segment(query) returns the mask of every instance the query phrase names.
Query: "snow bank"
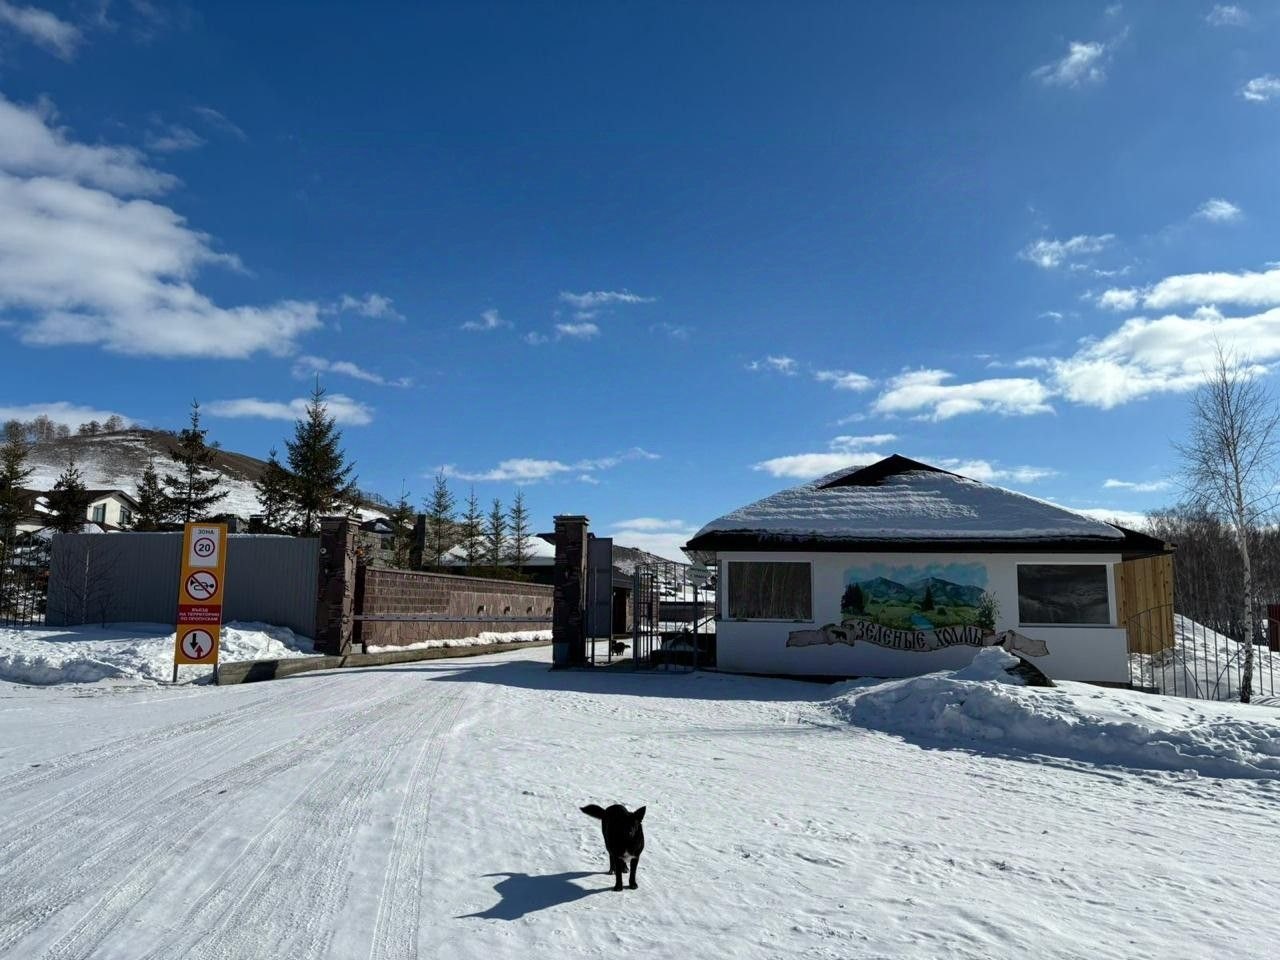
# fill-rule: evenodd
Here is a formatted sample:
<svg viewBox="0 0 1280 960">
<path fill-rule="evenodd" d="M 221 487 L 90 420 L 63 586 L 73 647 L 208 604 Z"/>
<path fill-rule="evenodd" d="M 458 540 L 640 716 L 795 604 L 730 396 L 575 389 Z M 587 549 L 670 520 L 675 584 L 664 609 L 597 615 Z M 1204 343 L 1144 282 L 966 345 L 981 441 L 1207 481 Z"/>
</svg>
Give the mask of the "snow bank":
<svg viewBox="0 0 1280 960">
<path fill-rule="evenodd" d="M 1134 685 L 1156 689 L 1166 695 L 1223 701 L 1238 701 L 1244 649 L 1241 644 L 1182 615 L 1174 615 L 1176 646 L 1156 654 L 1130 654 L 1131 672 Z M 1280 706 L 1280 655 L 1261 645 L 1254 645 L 1254 701 Z"/>
<path fill-rule="evenodd" d="M 407 645 L 367 646 L 366 651 L 372 653 L 391 652 L 395 651 L 478 646 L 499 643 L 516 643 L 542 641 L 550 641 L 553 633 L 549 630 L 537 630 L 535 631 L 483 632 L 473 637 L 424 641 Z"/>
<path fill-rule="evenodd" d="M 127 624 L 110 627 L 36 628 L 0 628 L 0 680 L 37 685 L 69 683 L 91 683 L 109 679 L 137 682 L 157 682 L 171 680 L 175 632 L 160 624 Z M 220 658 L 222 662 L 304 656 L 314 653 L 311 642 L 286 628 L 251 622 L 234 622 L 223 626 Z M 179 678 L 206 682 L 211 672 L 203 668 L 183 668 Z"/>
<path fill-rule="evenodd" d="M 1141 769 L 1191 772 L 1202 776 L 1280 780 L 1280 720 L 1269 710 L 1246 706 L 1199 702 L 1065 682 L 1053 688 L 1027 687 L 1003 671 L 1017 660 L 998 648 L 987 648 L 964 669 L 875 684 L 858 683 L 844 686 L 841 693 L 823 706 L 844 722 L 910 737 L 987 749 L 996 745 L 1030 753 Z"/>
</svg>

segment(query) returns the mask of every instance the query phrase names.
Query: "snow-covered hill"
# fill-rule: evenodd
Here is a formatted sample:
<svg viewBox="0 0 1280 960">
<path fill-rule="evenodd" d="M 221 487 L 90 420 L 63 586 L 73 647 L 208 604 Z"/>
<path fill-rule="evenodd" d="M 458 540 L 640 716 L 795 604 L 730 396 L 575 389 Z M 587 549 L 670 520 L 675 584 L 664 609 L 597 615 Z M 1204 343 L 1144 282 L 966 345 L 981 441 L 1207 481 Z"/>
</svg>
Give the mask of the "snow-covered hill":
<svg viewBox="0 0 1280 960">
<path fill-rule="evenodd" d="M 138 482 L 149 461 L 154 459 L 157 471 L 162 474 L 175 468 L 169 456 L 177 447 L 177 436 L 169 432 L 139 429 L 45 441 L 34 446 L 28 463 L 35 470 L 26 485 L 32 489 L 50 490 L 70 460 L 74 460 L 89 489 L 120 489 L 136 496 Z M 260 511 L 254 484 L 266 466 L 266 461 L 241 453 L 218 448 L 213 467 L 221 473 L 228 496 L 218 505 L 220 511 L 247 519 Z M 372 506 L 361 514 L 368 517 L 383 516 L 383 512 Z"/>
</svg>

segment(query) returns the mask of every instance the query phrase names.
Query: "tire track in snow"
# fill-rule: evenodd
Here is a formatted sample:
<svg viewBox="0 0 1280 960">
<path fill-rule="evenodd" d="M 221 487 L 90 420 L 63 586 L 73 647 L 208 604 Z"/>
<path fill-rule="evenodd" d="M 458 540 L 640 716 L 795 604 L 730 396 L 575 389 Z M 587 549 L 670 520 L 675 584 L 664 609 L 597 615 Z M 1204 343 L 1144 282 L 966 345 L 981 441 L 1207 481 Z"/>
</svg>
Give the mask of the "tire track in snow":
<svg viewBox="0 0 1280 960">
<path fill-rule="evenodd" d="M 457 696 L 424 696 L 420 687 L 407 693 L 398 711 L 366 732 L 366 737 L 352 743 L 355 750 L 335 758 L 328 775 L 317 780 L 318 789 L 307 792 L 287 811 L 283 811 L 207 888 L 191 899 L 196 905 L 174 926 L 179 938 L 158 944 L 140 960 L 175 957 L 238 960 L 248 956 L 282 956 L 290 959 L 324 957 L 335 932 L 333 923 L 340 910 L 349 880 L 348 862 L 371 795 L 384 787 L 399 752 L 420 738 L 434 738 L 454 715 Z"/>
<path fill-rule="evenodd" d="M 173 836 L 189 843 L 194 837 L 189 825 L 194 821 L 208 826 L 217 807 L 226 802 L 221 792 L 244 791 L 311 758 L 334 738 L 352 738 L 395 713 L 416 696 L 414 691 L 405 691 L 370 704 L 364 704 L 326 727 L 259 753 L 222 772 L 173 793 L 150 792 L 139 796 L 116 791 L 110 798 L 98 798 L 94 802 L 130 808 L 130 818 L 124 830 L 109 822 L 94 832 L 88 825 L 58 824 L 44 830 L 20 857 L 5 860 L 6 872 L 17 877 L 53 877 L 46 886 L 19 883 L 12 885 L 0 908 L 0 953 L 22 940 L 55 915 L 91 891 L 109 885 L 123 860 L 149 869 L 175 851 Z M 51 872 L 47 865 L 65 858 L 69 840 L 91 851 L 82 861 L 68 863 L 66 868 Z M 249 730 L 231 731 L 223 735 L 228 738 L 238 731 L 251 743 L 257 720 Z M 245 746 L 243 741 L 229 744 L 228 749 Z M 112 899 L 110 893 L 98 906 Z M 189 768 L 190 758 L 182 758 Z"/>
<path fill-rule="evenodd" d="M 418 957 L 418 937 L 423 899 L 425 856 L 430 826 L 431 806 L 437 771 L 443 758 L 447 735 L 452 731 L 469 695 L 459 695 L 442 729 L 424 743 L 414 763 L 397 816 L 391 851 L 378 903 L 369 960 L 407 960 Z"/>
</svg>

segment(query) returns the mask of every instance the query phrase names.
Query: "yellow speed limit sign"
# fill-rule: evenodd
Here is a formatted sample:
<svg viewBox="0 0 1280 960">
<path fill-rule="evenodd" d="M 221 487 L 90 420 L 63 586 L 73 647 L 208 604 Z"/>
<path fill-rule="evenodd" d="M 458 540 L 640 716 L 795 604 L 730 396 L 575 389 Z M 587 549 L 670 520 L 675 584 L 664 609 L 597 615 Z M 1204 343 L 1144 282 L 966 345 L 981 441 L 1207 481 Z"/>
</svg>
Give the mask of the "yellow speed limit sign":
<svg viewBox="0 0 1280 960">
<path fill-rule="evenodd" d="M 179 586 L 177 627 L 174 657 L 176 679 L 178 665 L 203 665 L 217 667 L 224 590 L 227 529 L 225 524 L 205 523 L 188 523 L 185 528 Z"/>
</svg>

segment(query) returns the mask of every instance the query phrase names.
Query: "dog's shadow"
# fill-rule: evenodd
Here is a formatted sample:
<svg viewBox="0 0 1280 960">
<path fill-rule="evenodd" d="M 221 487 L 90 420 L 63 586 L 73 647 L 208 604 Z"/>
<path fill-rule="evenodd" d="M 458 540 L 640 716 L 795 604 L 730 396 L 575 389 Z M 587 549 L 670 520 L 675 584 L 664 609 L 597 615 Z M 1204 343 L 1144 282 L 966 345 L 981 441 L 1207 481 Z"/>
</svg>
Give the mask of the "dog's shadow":
<svg viewBox="0 0 1280 960">
<path fill-rule="evenodd" d="M 462 916 L 457 919 L 473 918 L 494 919 L 511 921 L 548 908 L 575 901 L 594 894 L 608 891 L 611 887 L 584 888 L 573 882 L 588 877 L 602 877 L 601 873 L 581 872 L 566 872 L 556 874 L 537 876 L 521 873 L 495 873 L 484 876 L 502 878 L 494 886 L 494 890 L 501 898 L 498 903 L 484 911 Z"/>
</svg>

